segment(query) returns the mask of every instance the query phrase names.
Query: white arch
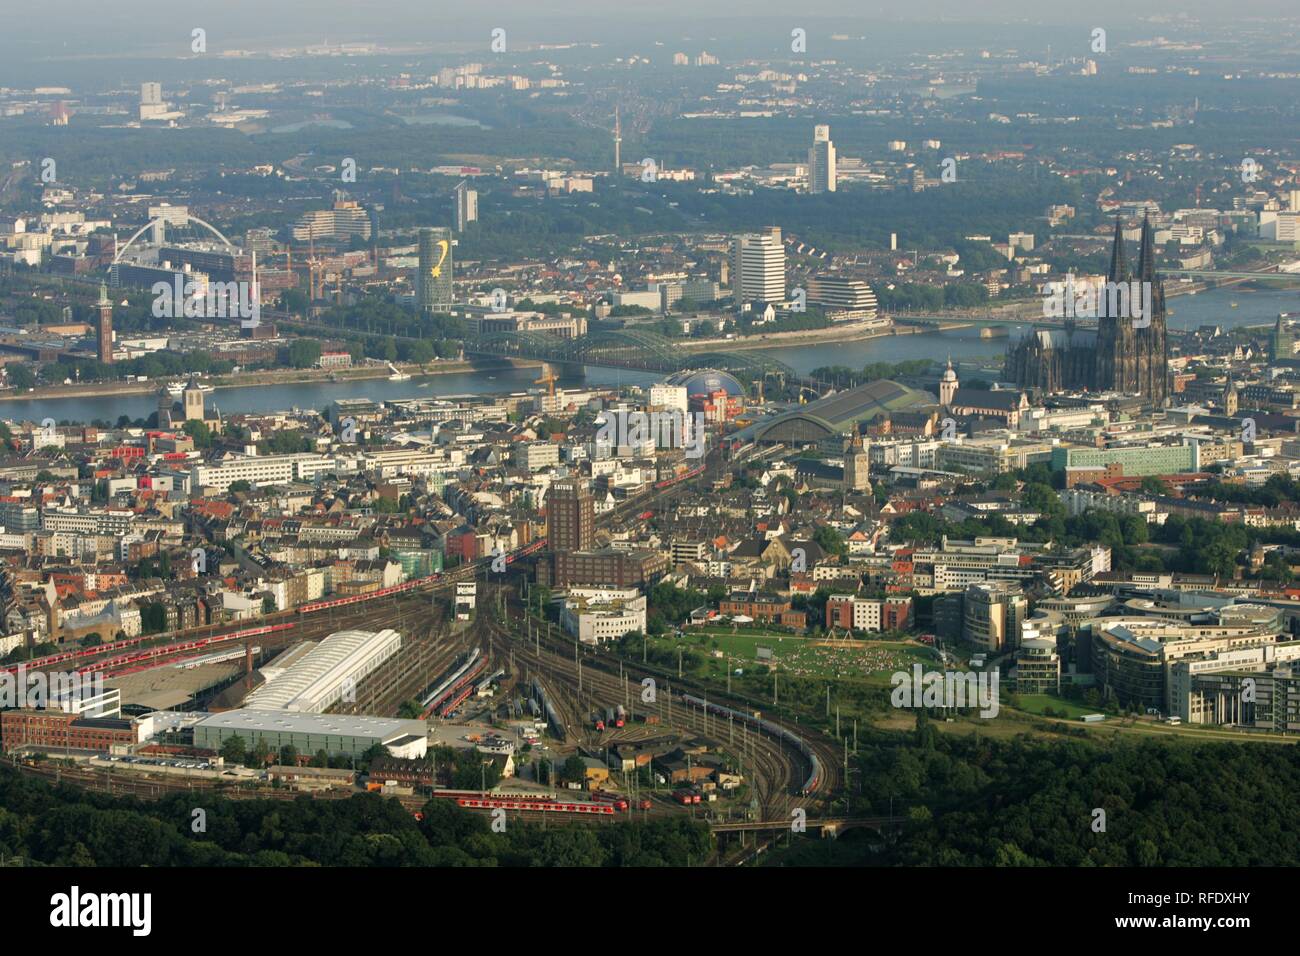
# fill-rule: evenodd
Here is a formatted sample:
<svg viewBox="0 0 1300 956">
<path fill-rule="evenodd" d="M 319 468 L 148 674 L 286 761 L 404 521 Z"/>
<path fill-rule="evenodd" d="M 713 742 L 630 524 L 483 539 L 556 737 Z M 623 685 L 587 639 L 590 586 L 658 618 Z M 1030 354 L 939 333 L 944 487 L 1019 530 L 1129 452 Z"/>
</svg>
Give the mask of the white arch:
<svg viewBox="0 0 1300 956">
<path fill-rule="evenodd" d="M 113 260 L 112 266 L 116 266 L 120 261 L 122 257 L 142 234 L 151 229 L 160 222 L 166 224 L 166 220 L 162 216 L 149 221 L 132 235 L 124 245 L 120 247 Z M 223 242 L 228 249 L 234 251 L 236 247 L 217 229 L 209 223 L 194 215 L 188 215 L 187 222 L 196 222 L 203 226 Z"/>
</svg>

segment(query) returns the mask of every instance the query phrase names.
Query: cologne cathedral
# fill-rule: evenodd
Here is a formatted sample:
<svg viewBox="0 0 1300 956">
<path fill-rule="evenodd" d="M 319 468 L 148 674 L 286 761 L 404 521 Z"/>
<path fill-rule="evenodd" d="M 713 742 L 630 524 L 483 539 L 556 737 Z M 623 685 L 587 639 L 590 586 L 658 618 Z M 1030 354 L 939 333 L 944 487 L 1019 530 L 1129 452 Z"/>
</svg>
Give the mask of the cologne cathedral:
<svg viewBox="0 0 1300 956">
<path fill-rule="evenodd" d="M 1113 287 L 1137 283 L 1148 291 L 1149 325 L 1144 311 L 1141 322 L 1135 320 L 1132 308 L 1117 308 L 1115 296 L 1098 295 L 1097 328 L 1082 328 L 1068 319 L 1062 329 L 1031 329 L 1008 353 L 1003 378 L 1025 388 L 1037 388 L 1046 392 L 1069 391 L 1110 391 L 1140 395 L 1157 407 L 1165 404 L 1168 394 L 1168 357 L 1163 283 L 1156 274 L 1153 231 L 1148 217 L 1143 223 L 1136 271 L 1128 263 L 1121 227 L 1117 219 L 1107 283 Z"/>
</svg>

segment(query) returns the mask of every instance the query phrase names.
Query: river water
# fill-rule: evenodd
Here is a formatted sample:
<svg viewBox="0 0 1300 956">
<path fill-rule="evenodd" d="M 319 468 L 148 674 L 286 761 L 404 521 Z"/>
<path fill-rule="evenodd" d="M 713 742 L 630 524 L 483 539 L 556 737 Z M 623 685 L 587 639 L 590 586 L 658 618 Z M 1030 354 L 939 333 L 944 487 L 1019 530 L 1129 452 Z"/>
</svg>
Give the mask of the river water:
<svg viewBox="0 0 1300 956">
<path fill-rule="evenodd" d="M 341 382 L 321 382 L 221 388 L 207 397 L 208 405 L 226 413 L 264 412 L 297 408 L 322 410 L 334 399 L 363 397 L 378 400 L 413 398 L 447 398 L 523 391 L 534 387 L 537 369 L 493 369 L 489 371 L 435 375 L 396 383 L 383 379 Z M 873 362 L 894 362 L 922 358 L 941 361 L 949 357 L 969 366 L 993 367 L 999 363 L 1010 342 L 1018 338 L 1025 327 L 1014 327 L 1009 338 L 980 339 L 978 329 L 970 328 L 938 333 L 891 336 L 855 341 L 797 345 L 763 350 L 802 374 L 828 364 L 858 368 Z M 1273 324 L 1279 312 L 1300 312 L 1300 290 L 1250 292 L 1238 289 L 1226 289 L 1170 299 L 1169 327 L 1190 330 L 1209 323 L 1226 327 Z M 158 407 L 155 395 L 128 395 L 109 397 L 73 397 L 0 402 L 0 417 L 12 421 L 39 421 L 48 416 L 60 421 L 86 422 L 95 419 L 114 421 L 121 415 L 144 419 Z M 661 380 L 661 375 L 592 366 L 556 366 L 561 386 L 647 384 Z"/>
</svg>

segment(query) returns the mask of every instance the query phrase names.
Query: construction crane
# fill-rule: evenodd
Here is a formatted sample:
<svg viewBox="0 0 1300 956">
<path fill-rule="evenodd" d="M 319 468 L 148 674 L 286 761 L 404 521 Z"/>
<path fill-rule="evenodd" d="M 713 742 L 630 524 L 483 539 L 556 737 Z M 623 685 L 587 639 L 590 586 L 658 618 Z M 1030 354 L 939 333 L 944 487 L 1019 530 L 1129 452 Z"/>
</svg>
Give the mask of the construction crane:
<svg viewBox="0 0 1300 956">
<path fill-rule="evenodd" d="M 548 386 L 548 393 L 549 397 L 554 398 L 555 394 L 555 383 L 557 379 L 548 363 L 543 363 L 543 373 L 533 384 L 544 384 Z"/>
<path fill-rule="evenodd" d="M 309 301 L 314 302 L 323 297 L 323 264 L 317 256 L 314 247 L 314 235 L 309 236 L 308 257 L 306 261 L 308 269 Z M 286 270 L 292 274 L 294 272 L 293 257 L 294 247 L 287 244 L 284 250 L 286 259 Z M 298 246 L 298 252 L 303 252 L 302 248 Z"/>
</svg>

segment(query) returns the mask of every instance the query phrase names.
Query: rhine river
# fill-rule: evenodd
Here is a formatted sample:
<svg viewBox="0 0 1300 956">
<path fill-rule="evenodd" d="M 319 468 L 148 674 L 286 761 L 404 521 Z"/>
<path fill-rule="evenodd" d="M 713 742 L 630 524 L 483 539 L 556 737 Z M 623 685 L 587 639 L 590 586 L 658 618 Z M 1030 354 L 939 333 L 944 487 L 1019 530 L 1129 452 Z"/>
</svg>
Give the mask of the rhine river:
<svg viewBox="0 0 1300 956">
<path fill-rule="evenodd" d="M 265 412 L 297 408 L 323 410 L 333 399 L 362 397 L 378 400 L 421 398 L 449 398 L 524 391 L 534 387 L 537 369 L 523 368 L 424 376 L 396 383 L 383 379 L 220 388 L 207 396 L 208 405 L 226 413 Z M 858 368 L 873 362 L 897 362 L 921 358 L 942 361 L 949 356 L 956 362 L 987 368 L 998 366 L 1010 342 L 1017 340 L 1025 327 L 1014 327 L 1009 338 L 981 339 L 977 328 L 817 344 L 802 344 L 764 350 L 802 374 L 821 366 L 840 365 Z M 1231 288 L 1170 299 L 1169 328 L 1186 330 L 1213 323 L 1225 327 L 1273 324 L 1280 312 L 1300 312 L 1300 290 L 1254 292 Z M 0 419 L 39 421 L 47 416 L 59 421 L 87 422 L 96 419 L 115 421 L 121 415 L 144 419 L 157 409 L 154 395 L 127 395 L 118 397 L 75 397 L 0 402 Z M 645 384 L 661 380 L 661 375 L 593 366 L 556 368 L 561 386 Z"/>
</svg>

